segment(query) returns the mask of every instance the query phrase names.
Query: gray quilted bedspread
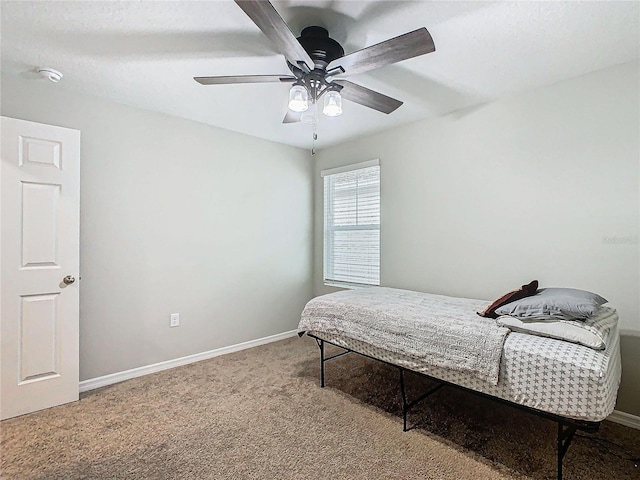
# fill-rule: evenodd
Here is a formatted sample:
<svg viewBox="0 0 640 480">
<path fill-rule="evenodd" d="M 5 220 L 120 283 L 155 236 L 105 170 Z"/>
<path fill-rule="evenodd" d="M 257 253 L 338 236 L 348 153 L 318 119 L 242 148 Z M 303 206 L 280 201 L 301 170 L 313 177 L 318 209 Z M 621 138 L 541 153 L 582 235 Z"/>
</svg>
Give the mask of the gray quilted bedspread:
<svg viewBox="0 0 640 480">
<path fill-rule="evenodd" d="M 299 333 L 333 334 L 341 335 L 385 349 L 392 352 L 410 356 L 432 365 L 471 374 L 494 385 L 498 383 L 501 356 L 504 342 L 509 330 L 496 325 L 494 320 L 481 317 L 475 313 L 488 305 L 487 301 L 453 297 L 382 287 L 371 287 L 338 292 L 317 297 L 308 302 L 302 314 L 298 329 Z"/>
</svg>

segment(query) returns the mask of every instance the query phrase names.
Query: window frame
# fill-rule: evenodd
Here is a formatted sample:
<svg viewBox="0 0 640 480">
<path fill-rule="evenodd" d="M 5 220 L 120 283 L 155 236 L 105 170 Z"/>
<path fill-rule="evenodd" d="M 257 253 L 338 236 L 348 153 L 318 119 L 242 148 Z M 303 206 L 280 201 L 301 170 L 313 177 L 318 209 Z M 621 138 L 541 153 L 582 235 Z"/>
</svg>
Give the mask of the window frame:
<svg viewBox="0 0 640 480">
<path fill-rule="evenodd" d="M 380 239 L 381 223 L 379 214 L 377 224 L 349 225 L 335 226 L 332 221 L 328 226 L 327 219 L 332 218 L 333 211 L 327 213 L 327 186 L 325 177 L 364 169 L 372 167 L 380 167 L 379 159 L 366 161 L 321 171 L 321 176 L 323 179 L 323 285 L 345 288 L 359 288 L 380 285 Z M 378 246 L 377 283 L 361 283 L 333 278 L 329 278 L 328 273 L 332 273 L 329 258 L 328 251 L 331 251 L 334 237 L 328 232 L 345 231 L 364 231 L 378 231 Z M 381 179 L 381 170 L 378 170 L 378 189 L 380 189 Z M 379 193 L 378 200 L 378 211 L 380 215 L 381 197 Z M 331 276 L 336 277 L 333 273 Z"/>
</svg>

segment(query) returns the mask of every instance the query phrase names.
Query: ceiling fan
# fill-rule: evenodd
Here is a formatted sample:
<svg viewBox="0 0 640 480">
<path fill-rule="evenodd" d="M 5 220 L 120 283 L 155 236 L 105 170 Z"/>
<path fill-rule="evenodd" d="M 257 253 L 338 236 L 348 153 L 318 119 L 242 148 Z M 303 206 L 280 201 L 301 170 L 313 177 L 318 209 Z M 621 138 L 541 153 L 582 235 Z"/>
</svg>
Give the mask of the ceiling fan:
<svg viewBox="0 0 640 480">
<path fill-rule="evenodd" d="M 300 37 L 296 38 L 288 26 L 268 0 L 234 0 L 285 57 L 291 74 L 194 77 L 197 82 L 204 85 L 277 82 L 292 83 L 289 95 L 289 109 L 282 123 L 293 123 L 301 121 L 311 105 L 316 105 L 319 99 L 324 96 L 324 115 L 335 116 L 342 114 L 342 98 L 387 114 L 396 110 L 403 102 L 343 79 L 348 76 L 362 73 L 411 58 L 436 51 L 432 37 L 424 27 L 346 55 L 341 45 L 329 37 L 327 29 L 317 26 L 309 26 L 303 29 Z"/>
</svg>

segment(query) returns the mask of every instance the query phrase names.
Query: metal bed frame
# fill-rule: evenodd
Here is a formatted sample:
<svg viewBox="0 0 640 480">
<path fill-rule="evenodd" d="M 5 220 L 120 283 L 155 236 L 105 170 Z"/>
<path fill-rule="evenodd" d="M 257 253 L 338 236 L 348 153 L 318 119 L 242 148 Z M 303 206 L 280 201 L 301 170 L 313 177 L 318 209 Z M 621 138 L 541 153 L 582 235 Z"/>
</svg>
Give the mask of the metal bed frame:
<svg viewBox="0 0 640 480">
<path fill-rule="evenodd" d="M 314 338 L 320 350 L 321 369 L 320 380 L 321 389 L 325 387 L 325 362 L 340 357 L 349 353 L 353 353 L 393 366 L 399 370 L 402 399 L 403 423 L 403 432 L 410 430 L 407 425 L 407 417 L 410 409 L 437 391 L 444 386 L 451 386 L 487 398 L 494 400 L 558 423 L 557 438 L 557 480 L 562 480 L 563 474 L 563 460 L 577 430 L 589 433 L 598 432 L 601 422 L 583 421 L 564 417 L 529 407 L 465 387 L 419 372 L 414 371 L 357 351 L 339 345 L 307 333 L 309 337 Z M 404 374 L 406 370 L 437 383 L 437 385 L 410 402 L 407 399 Z M 342 352 L 326 357 L 325 352 L 325 343 L 335 346 L 343 350 Z"/>
</svg>

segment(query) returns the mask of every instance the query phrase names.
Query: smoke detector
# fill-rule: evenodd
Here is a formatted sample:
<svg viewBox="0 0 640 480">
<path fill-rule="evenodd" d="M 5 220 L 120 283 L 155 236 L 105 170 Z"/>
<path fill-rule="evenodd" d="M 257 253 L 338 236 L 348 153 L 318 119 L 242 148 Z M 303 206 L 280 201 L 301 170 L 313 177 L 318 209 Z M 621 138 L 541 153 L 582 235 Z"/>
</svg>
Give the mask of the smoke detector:
<svg viewBox="0 0 640 480">
<path fill-rule="evenodd" d="M 37 69 L 37 72 L 45 78 L 52 82 L 56 83 L 63 77 L 62 73 L 52 68 L 48 67 L 41 67 Z"/>
</svg>

